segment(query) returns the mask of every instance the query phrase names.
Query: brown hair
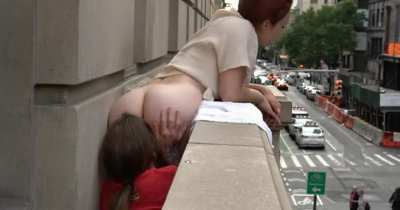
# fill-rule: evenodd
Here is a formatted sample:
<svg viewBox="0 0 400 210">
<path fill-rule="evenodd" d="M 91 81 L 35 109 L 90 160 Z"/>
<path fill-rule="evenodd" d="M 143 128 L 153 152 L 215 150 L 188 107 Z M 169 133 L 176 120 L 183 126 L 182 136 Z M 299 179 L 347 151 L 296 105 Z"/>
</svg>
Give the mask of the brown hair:
<svg viewBox="0 0 400 210">
<path fill-rule="evenodd" d="M 152 166 L 153 163 L 156 166 L 165 165 L 165 161 L 157 142 L 144 120 L 133 115 L 127 114 L 123 114 L 121 118 L 115 122 L 112 126 L 108 128 L 103 141 L 100 153 L 100 163 L 104 168 L 105 176 L 109 179 L 113 180 L 117 182 L 123 183 L 123 189 L 114 198 L 110 205 L 110 210 L 128 210 L 130 202 L 134 200 L 136 196 L 136 192 L 133 184 L 136 177 Z"/>
<path fill-rule="evenodd" d="M 254 26 L 266 20 L 268 20 L 274 25 L 287 15 L 289 13 L 292 2 L 292 0 L 239 0 L 239 6 L 238 10 L 241 15 L 246 19 L 250 21 Z"/>
</svg>

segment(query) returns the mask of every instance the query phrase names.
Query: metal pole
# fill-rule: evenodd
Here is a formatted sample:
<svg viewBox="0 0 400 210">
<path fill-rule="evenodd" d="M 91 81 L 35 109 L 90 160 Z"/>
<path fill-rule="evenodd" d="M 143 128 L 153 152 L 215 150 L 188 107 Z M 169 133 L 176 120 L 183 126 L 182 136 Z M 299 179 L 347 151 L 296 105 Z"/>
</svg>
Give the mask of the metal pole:
<svg viewBox="0 0 400 210">
<path fill-rule="evenodd" d="M 313 210 L 316 210 L 317 208 L 317 196 L 318 195 L 314 194 L 314 201 L 313 206 Z"/>
</svg>

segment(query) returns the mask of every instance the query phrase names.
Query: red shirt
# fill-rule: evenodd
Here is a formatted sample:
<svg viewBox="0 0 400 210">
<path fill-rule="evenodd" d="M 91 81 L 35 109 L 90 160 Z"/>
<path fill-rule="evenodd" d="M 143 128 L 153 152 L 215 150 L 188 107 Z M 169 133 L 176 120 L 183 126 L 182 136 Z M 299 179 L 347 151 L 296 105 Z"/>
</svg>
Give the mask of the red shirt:
<svg viewBox="0 0 400 210">
<path fill-rule="evenodd" d="M 139 210 L 160 210 L 164 203 L 175 174 L 177 169 L 177 166 L 168 166 L 160 168 L 152 168 L 147 170 L 138 176 L 134 182 L 135 188 L 139 195 L 139 199 L 131 203 L 130 209 Z M 110 180 L 107 180 L 101 183 L 100 206 L 100 210 L 108 210 L 111 200 L 116 194 L 122 190 L 122 183 L 118 183 Z"/>
</svg>

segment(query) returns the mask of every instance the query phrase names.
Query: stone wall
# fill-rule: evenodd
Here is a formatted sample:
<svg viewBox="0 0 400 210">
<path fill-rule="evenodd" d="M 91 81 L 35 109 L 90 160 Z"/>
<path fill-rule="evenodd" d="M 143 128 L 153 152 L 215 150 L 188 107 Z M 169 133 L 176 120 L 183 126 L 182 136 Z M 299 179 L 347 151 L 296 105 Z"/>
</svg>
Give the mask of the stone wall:
<svg viewBox="0 0 400 210">
<path fill-rule="evenodd" d="M 198 0 L 191 4 L 183 0 L 117 0 L 113 1 L 101 0 L 77 0 L 73 1 L 55 0 L 2 0 L 0 4 L 0 25 L 2 33 L 0 33 L 0 93 L 1 97 L 0 106 L 0 209 L 68 210 L 97 209 L 98 186 L 97 159 L 98 148 L 105 131 L 108 111 L 113 101 L 123 93 L 126 85 L 134 86 L 143 84 L 169 60 L 168 52 L 177 52 L 193 33 L 206 23 L 206 17 L 210 17 L 213 3 L 209 0 Z"/>
</svg>

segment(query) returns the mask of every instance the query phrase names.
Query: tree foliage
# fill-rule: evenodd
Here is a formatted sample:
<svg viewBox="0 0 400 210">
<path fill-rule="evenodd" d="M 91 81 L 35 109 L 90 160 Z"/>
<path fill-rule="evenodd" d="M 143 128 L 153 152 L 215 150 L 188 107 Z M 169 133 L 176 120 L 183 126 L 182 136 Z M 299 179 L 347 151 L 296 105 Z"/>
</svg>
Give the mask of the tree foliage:
<svg viewBox="0 0 400 210">
<path fill-rule="evenodd" d="M 362 23 L 363 17 L 361 14 L 357 13 L 357 8 L 351 0 L 345 0 L 340 2 L 335 6 L 325 6 L 318 10 L 311 9 L 301 14 L 297 11 L 291 12 L 294 16 L 294 20 L 280 41 L 277 45 L 278 48 L 284 48 L 290 56 L 292 64 L 302 64 L 308 67 L 318 66 L 321 59 L 323 60 L 331 66 L 336 66 L 340 55 L 345 51 L 352 51 L 356 45 L 354 28 Z"/>
</svg>

